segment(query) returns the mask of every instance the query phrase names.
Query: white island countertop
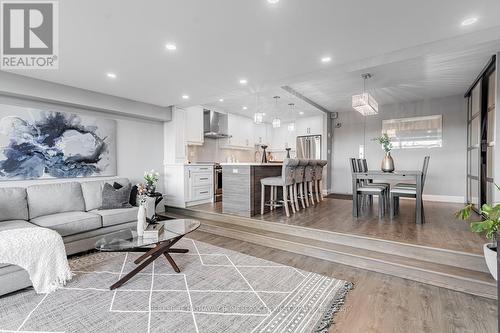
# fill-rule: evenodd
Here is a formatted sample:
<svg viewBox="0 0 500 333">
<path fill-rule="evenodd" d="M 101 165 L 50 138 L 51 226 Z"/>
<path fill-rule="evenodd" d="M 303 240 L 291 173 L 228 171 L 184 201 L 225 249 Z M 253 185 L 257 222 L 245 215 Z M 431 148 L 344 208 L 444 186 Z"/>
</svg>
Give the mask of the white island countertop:
<svg viewBox="0 0 500 333">
<path fill-rule="evenodd" d="M 260 166 L 264 167 L 273 166 L 280 166 L 284 165 L 280 162 L 281 163 L 270 163 L 252 162 L 240 162 L 236 163 L 221 163 L 222 166 Z"/>
</svg>

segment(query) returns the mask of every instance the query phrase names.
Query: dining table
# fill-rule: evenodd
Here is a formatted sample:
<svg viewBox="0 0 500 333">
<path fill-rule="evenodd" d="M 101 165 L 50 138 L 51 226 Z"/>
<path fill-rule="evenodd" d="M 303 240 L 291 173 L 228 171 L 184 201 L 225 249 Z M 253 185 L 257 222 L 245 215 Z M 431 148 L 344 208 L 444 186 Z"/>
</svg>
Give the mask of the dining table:
<svg viewBox="0 0 500 333">
<path fill-rule="evenodd" d="M 422 224 L 423 220 L 422 211 L 422 171 L 418 170 L 396 170 L 392 172 L 385 172 L 378 170 L 369 170 L 365 172 L 357 172 L 353 173 L 352 185 L 353 201 L 353 217 L 358 218 L 358 198 L 357 191 L 358 193 L 359 180 L 376 180 L 390 183 L 393 181 L 409 183 L 416 183 L 416 199 L 415 220 L 416 224 Z"/>
</svg>

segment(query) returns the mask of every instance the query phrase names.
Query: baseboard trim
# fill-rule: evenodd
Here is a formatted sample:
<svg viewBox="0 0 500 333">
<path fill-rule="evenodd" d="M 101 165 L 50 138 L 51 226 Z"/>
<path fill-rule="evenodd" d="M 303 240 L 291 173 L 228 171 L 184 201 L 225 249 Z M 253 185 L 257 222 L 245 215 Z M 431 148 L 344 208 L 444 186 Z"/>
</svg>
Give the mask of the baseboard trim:
<svg viewBox="0 0 500 333">
<path fill-rule="evenodd" d="M 440 195 L 428 195 L 424 194 L 423 196 L 423 200 L 436 202 L 440 202 L 459 203 L 464 203 L 466 199 L 462 196 L 458 196 Z"/>
</svg>

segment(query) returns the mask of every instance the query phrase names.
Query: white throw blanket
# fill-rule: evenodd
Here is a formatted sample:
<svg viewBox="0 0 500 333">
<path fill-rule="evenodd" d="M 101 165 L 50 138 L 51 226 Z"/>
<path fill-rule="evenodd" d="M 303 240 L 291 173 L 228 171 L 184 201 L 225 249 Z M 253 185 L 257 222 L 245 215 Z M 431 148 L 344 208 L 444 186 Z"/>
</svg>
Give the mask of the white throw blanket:
<svg viewBox="0 0 500 333">
<path fill-rule="evenodd" d="M 20 266 L 28 272 L 34 288 L 37 293 L 49 293 L 64 285 L 73 277 L 69 267 L 62 237 L 55 231 L 49 229 L 37 227 L 24 228 L 0 231 L 0 263 Z"/>
</svg>

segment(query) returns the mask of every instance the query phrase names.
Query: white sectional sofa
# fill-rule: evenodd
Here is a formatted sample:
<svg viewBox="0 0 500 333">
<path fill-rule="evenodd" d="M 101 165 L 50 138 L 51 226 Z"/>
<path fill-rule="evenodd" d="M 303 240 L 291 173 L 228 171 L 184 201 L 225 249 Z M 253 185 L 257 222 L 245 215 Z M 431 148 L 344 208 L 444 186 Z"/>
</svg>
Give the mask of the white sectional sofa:
<svg viewBox="0 0 500 333">
<path fill-rule="evenodd" d="M 96 241 L 104 235 L 119 230 L 136 227 L 137 207 L 104 210 L 100 210 L 102 199 L 102 187 L 107 182 L 111 184 L 116 182 L 124 186 L 130 182 L 125 177 L 105 181 L 69 182 L 51 184 L 33 185 L 26 187 L 12 187 L 0 188 L 0 231 L 9 229 L 29 227 L 45 227 L 57 231 L 63 238 L 68 255 L 88 250 L 93 249 Z M 26 271 L 17 266 L 0 264 L 0 296 L 32 285 Z"/>
</svg>

